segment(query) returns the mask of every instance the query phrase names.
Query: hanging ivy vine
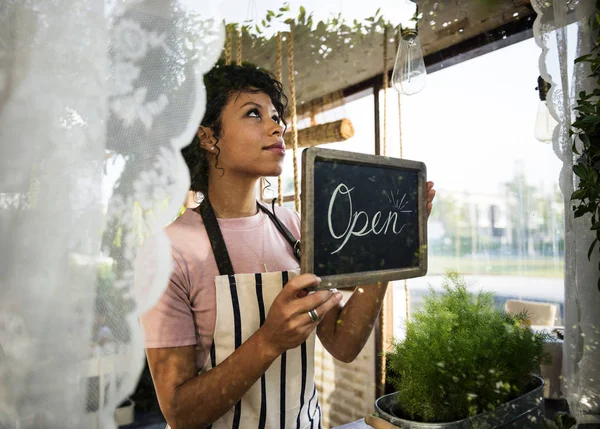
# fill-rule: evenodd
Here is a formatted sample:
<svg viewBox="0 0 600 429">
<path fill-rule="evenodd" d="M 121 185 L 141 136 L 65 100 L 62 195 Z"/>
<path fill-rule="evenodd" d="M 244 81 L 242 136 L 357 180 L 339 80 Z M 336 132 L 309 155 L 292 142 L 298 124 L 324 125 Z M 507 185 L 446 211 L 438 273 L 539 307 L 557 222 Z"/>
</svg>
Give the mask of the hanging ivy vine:
<svg viewBox="0 0 600 429">
<path fill-rule="evenodd" d="M 255 32 L 259 38 L 278 20 L 283 18 L 283 22 L 287 24 L 292 24 L 296 27 L 303 27 L 321 34 L 328 33 L 338 36 L 353 36 L 354 40 L 359 41 L 361 35 L 365 35 L 374 31 L 383 32 L 384 26 L 391 26 L 390 21 L 384 19 L 380 8 L 376 10 L 375 14 L 360 21 L 356 19 L 351 23 L 344 18 L 341 13 L 331 16 L 326 20 L 316 22 L 316 28 L 312 12 L 308 14 L 306 10 L 303 6 L 299 6 L 299 11 L 296 17 L 290 17 L 291 9 L 287 3 L 276 12 L 268 10 L 265 18 L 259 23 L 244 26 L 250 32 Z"/>
<path fill-rule="evenodd" d="M 574 63 L 590 63 L 591 73 L 589 77 L 593 79 L 598 87 L 591 92 L 581 91 L 578 95 L 576 107 L 576 119 L 571 126 L 570 135 L 575 139 L 572 148 L 573 152 L 580 156 L 573 168 L 573 172 L 579 179 L 578 187 L 571 196 L 571 200 L 575 202 L 573 209 L 575 218 L 591 213 L 591 229 L 595 234 L 595 238 L 589 248 L 588 253 L 589 260 L 595 248 L 600 241 L 600 50 L 600 0 L 596 0 L 596 13 L 591 22 L 592 30 L 597 35 L 591 53 L 577 58 Z M 579 152 L 577 147 L 578 140 L 581 144 Z M 600 291 L 600 275 L 598 281 L 598 288 Z"/>
<path fill-rule="evenodd" d="M 316 21 L 312 13 L 308 13 L 304 7 L 300 7 L 298 13 L 294 15 L 291 11 L 289 4 L 285 4 L 276 11 L 269 10 L 264 18 L 259 21 L 253 21 L 242 23 L 231 23 L 227 25 L 228 30 L 235 29 L 240 31 L 251 38 L 254 46 L 267 46 L 274 38 L 273 30 L 282 24 L 287 28 L 294 27 L 294 33 L 302 34 L 306 36 L 304 40 L 310 47 L 310 54 L 317 64 L 327 59 L 334 50 L 341 47 L 351 50 L 365 41 L 368 36 L 377 33 L 383 34 L 385 27 L 393 27 L 390 21 L 385 19 L 379 8 L 374 15 L 361 20 L 348 21 L 340 14 L 331 16 L 325 20 Z"/>
</svg>

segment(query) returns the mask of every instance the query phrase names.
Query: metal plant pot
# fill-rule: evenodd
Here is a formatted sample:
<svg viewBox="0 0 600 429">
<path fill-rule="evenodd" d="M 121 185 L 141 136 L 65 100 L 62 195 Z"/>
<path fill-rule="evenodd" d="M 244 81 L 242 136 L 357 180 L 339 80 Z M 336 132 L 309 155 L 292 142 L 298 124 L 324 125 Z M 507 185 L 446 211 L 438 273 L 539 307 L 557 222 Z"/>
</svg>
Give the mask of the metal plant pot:
<svg viewBox="0 0 600 429">
<path fill-rule="evenodd" d="M 532 376 L 534 388 L 520 397 L 497 407 L 494 411 L 485 412 L 469 418 L 458 421 L 445 423 L 425 423 L 402 419 L 402 412 L 396 401 L 396 393 L 388 394 L 376 400 L 375 407 L 381 418 L 403 429 L 526 429 L 543 428 L 543 394 L 544 382 L 540 377 Z"/>
</svg>

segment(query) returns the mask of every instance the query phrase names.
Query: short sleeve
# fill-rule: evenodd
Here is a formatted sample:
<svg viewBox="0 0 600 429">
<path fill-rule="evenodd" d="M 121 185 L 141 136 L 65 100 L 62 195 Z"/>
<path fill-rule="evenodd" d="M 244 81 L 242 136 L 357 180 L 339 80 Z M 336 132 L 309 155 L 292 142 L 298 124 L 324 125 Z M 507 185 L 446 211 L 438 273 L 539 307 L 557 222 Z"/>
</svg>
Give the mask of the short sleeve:
<svg viewBox="0 0 600 429">
<path fill-rule="evenodd" d="M 188 282 L 185 267 L 185 262 L 178 252 L 172 248 L 173 270 L 166 289 L 155 305 L 141 316 L 141 322 L 145 335 L 145 342 L 146 348 L 180 347 L 197 344 L 193 314 L 191 309 Z"/>
</svg>

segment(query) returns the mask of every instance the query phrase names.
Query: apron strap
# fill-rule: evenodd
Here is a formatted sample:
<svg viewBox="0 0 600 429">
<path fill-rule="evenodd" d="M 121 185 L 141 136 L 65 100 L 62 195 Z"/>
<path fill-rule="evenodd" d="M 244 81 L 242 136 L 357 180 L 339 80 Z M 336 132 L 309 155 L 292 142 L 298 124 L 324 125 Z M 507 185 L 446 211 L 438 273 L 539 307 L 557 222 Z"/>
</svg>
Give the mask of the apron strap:
<svg viewBox="0 0 600 429">
<path fill-rule="evenodd" d="M 218 268 L 220 275 L 235 275 L 233 268 L 216 216 L 212 207 L 207 197 L 206 196 L 199 207 L 199 212 L 204 222 Z"/>
<path fill-rule="evenodd" d="M 268 215 L 275 225 L 279 231 L 293 248 L 293 254 L 300 263 L 301 257 L 300 240 L 296 239 L 289 229 L 285 225 L 275 214 L 275 203 L 276 199 L 272 199 L 272 212 L 262 205 L 263 204 L 258 203 L 259 208 Z"/>
</svg>

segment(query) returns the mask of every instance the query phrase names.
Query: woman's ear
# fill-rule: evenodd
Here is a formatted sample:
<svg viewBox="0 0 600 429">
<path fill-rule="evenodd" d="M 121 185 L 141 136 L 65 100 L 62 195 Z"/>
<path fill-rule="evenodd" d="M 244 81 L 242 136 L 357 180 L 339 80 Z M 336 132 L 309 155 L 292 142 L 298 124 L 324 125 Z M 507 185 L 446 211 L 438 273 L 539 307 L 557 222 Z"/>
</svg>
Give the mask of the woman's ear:
<svg viewBox="0 0 600 429">
<path fill-rule="evenodd" d="M 216 144 L 218 140 L 215 136 L 213 130 L 209 127 L 201 126 L 198 130 L 197 135 L 200 141 L 200 147 L 210 153 L 216 153 Z"/>
</svg>

